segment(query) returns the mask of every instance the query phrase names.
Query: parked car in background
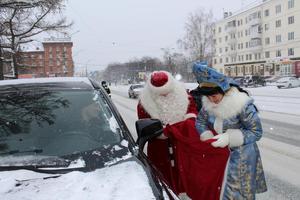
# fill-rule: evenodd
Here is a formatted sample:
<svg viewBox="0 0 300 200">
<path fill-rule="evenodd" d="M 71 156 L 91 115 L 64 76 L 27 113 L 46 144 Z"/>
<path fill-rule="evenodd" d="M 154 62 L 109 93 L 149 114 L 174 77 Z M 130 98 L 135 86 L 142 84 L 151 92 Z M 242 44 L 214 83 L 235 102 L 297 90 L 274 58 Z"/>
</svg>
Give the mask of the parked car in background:
<svg viewBox="0 0 300 200">
<path fill-rule="evenodd" d="M 60 199 L 150 199 L 178 199 L 163 182 L 160 174 L 151 166 L 142 150 L 142 146 L 135 143 L 123 120 L 103 87 L 88 78 L 76 78 L 47 78 L 0 81 L 0 100 L 1 104 L 0 119 L 0 199 Z M 139 136 L 139 144 L 147 142 L 147 137 Z M 146 129 L 139 128 L 149 133 Z"/>
<path fill-rule="evenodd" d="M 233 77 L 233 80 L 241 86 L 243 86 L 244 77 Z"/>
<path fill-rule="evenodd" d="M 128 92 L 129 99 L 130 98 L 136 98 L 140 95 L 141 91 L 144 87 L 144 85 L 142 84 L 133 84 L 129 87 Z"/>
<path fill-rule="evenodd" d="M 244 79 L 243 80 L 243 86 L 247 87 L 251 87 L 264 86 L 266 85 L 266 82 L 263 77 L 255 75 L 246 75 Z"/>
<path fill-rule="evenodd" d="M 300 80 L 294 77 L 283 77 L 276 81 L 276 86 L 279 88 L 286 88 L 299 87 L 300 85 Z"/>
<path fill-rule="evenodd" d="M 283 77 L 280 76 L 267 76 L 269 77 L 265 77 L 265 81 L 268 83 L 277 83 L 275 82 L 281 78 Z"/>
</svg>

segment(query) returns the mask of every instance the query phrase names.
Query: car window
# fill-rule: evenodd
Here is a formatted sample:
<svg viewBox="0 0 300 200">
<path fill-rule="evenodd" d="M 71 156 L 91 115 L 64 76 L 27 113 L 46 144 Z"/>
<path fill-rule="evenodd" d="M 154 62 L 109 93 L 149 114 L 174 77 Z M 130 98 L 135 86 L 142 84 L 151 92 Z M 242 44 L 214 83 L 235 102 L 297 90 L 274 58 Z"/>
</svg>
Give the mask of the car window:
<svg viewBox="0 0 300 200">
<path fill-rule="evenodd" d="M 136 85 L 132 86 L 132 89 L 143 88 L 145 86 L 141 85 Z"/>
<path fill-rule="evenodd" d="M 55 91 L 47 90 L 35 90 L 30 89 L 26 90 L 2 91 L 0 97 L 0 156 L 8 154 L 12 152 L 27 152 L 24 154 L 35 154 L 31 150 L 40 149 L 39 155 L 60 156 L 93 149 L 120 142 L 121 138 L 118 125 L 108 106 L 102 98 L 100 92 L 89 90 L 80 90 L 76 91 L 72 90 Z"/>
</svg>

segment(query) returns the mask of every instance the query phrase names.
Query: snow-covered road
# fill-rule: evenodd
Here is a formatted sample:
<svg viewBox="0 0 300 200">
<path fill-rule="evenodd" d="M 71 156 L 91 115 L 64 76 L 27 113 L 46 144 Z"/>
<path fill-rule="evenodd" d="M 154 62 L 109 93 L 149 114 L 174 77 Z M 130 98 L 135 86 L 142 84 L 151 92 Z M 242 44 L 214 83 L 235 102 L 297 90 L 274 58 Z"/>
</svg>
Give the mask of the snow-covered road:
<svg viewBox="0 0 300 200">
<path fill-rule="evenodd" d="M 266 87 L 264 88 L 253 88 L 249 89 L 256 101 L 261 111 L 260 115 L 263 121 L 265 135 L 258 143 L 261 151 L 263 163 L 266 175 L 269 192 L 258 195 L 257 199 L 262 200 L 268 199 L 277 200 L 300 200 L 300 175 L 299 171 L 300 167 L 300 148 L 298 143 L 300 135 L 300 128 L 299 124 L 300 120 L 300 104 L 298 105 L 296 101 L 300 102 L 300 88 L 293 88 L 294 91 L 280 90 Z M 137 100 L 128 98 L 127 90 L 129 86 L 119 86 L 111 88 L 113 92 L 112 99 L 119 110 L 127 125 L 132 134 L 136 137 L 135 124 L 137 117 L 136 110 Z M 292 99 L 296 99 L 295 104 L 291 107 L 287 106 L 292 104 Z M 259 102 L 256 97 L 263 97 Z M 271 108 L 271 113 L 266 107 Z M 285 100 L 286 105 L 281 103 Z M 282 95 L 280 91 L 284 91 Z M 277 101 L 279 103 L 273 103 Z"/>
</svg>

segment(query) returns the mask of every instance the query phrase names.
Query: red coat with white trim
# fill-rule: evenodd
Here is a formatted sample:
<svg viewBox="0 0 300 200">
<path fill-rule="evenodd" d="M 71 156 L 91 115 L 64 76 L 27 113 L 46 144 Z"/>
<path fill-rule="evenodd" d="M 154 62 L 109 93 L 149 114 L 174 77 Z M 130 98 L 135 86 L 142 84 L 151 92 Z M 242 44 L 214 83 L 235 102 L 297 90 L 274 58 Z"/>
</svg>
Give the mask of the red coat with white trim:
<svg viewBox="0 0 300 200">
<path fill-rule="evenodd" d="M 182 183 L 179 177 L 179 172 L 178 165 L 174 162 L 176 162 L 175 155 L 171 154 L 176 148 L 171 140 L 167 138 L 155 138 L 148 142 L 147 153 L 148 157 L 151 162 L 162 174 L 165 180 L 174 191 L 178 194 L 185 191 Z M 190 103 L 189 103 L 187 111 L 184 117 L 186 118 L 195 118 L 197 111 L 196 105 L 192 97 L 189 94 L 188 98 Z M 141 119 L 148 118 L 152 118 L 144 108 L 140 100 L 137 107 L 138 118 Z"/>
<path fill-rule="evenodd" d="M 195 126 L 195 119 L 198 113 L 196 105 L 192 96 L 187 93 L 183 85 L 172 77 L 168 72 L 161 71 L 159 72 L 153 72 L 140 96 L 140 100 L 137 107 L 138 119 L 149 118 L 159 119 L 164 124 L 164 140 L 161 136 L 148 142 L 147 154 L 149 159 L 152 163 L 162 174 L 165 180 L 169 185 L 177 194 L 185 192 L 194 200 L 217 200 L 219 196 L 224 172 L 228 156 L 228 149 L 217 149 L 208 144 L 201 141 Z M 199 159 L 204 155 L 208 156 L 204 159 Z"/>
<path fill-rule="evenodd" d="M 140 99 L 137 109 L 138 119 L 149 118 L 159 119 L 164 125 L 164 126 L 180 122 L 192 117 L 195 119 L 198 113 L 197 108 L 192 96 L 187 93 L 182 83 L 174 79 L 170 73 L 163 71 L 156 71 L 151 74 L 151 78 L 147 80 L 144 90 L 141 92 Z M 162 174 L 171 187 L 178 193 L 183 191 L 180 181 L 178 177 L 178 172 L 172 152 L 175 148 L 170 140 L 165 137 L 163 140 L 160 136 L 160 139 L 154 139 L 148 142 L 147 154 L 150 160 Z"/>
</svg>

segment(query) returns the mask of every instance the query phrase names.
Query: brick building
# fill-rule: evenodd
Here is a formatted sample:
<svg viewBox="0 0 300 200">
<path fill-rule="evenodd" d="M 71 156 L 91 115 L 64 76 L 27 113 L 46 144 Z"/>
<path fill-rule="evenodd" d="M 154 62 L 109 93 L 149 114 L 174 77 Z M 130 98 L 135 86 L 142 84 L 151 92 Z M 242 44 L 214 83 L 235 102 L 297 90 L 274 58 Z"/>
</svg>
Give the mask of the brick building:
<svg viewBox="0 0 300 200">
<path fill-rule="evenodd" d="M 74 66 L 72 56 L 72 48 L 73 44 L 70 38 L 51 38 L 46 40 L 42 43 L 43 49 L 41 50 L 37 49 L 33 51 L 26 51 L 20 52 L 19 61 L 18 60 L 19 66 L 19 78 L 42 77 L 59 77 L 66 76 L 70 77 L 74 75 Z"/>
</svg>

